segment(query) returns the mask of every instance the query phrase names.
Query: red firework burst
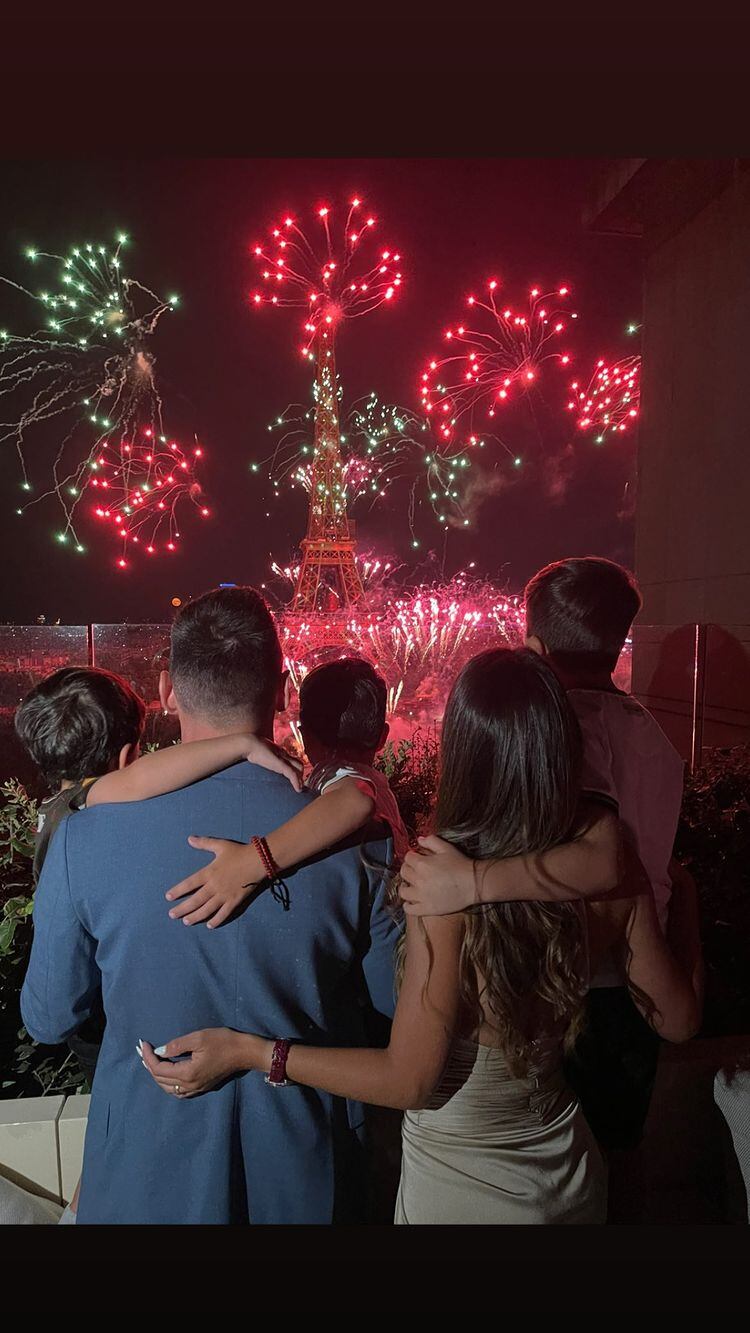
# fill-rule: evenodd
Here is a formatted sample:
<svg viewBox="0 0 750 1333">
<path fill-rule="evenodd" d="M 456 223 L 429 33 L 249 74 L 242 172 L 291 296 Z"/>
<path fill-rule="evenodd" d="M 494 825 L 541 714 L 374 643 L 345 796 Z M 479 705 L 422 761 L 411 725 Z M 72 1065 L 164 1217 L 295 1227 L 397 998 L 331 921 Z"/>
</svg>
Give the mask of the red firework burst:
<svg viewBox="0 0 750 1333">
<path fill-rule="evenodd" d="M 570 362 L 570 353 L 549 348 L 578 315 L 560 309 L 560 302 L 569 295 L 569 288 L 563 284 L 556 292 L 544 294 L 535 286 L 530 290 L 527 307 L 520 313 L 501 296 L 499 281 L 492 279 L 488 285 L 488 299 L 483 301 L 472 295 L 466 299 L 471 312 L 472 327 L 462 322 L 446 331 L 444 337 L 451 346 L 451 354 L 442 358 L 431 358 L 421 377 L 421 396 L 424 410 L 437 418 L 435 431 L 447 441 L 457 426 L 471 423 L 475 410 L 484 409 L 489 418 L 536 385 L 545 362 L 553 358 L 563 367 Z"/>
<path fill-rule="evenodd" d="M 267 304 L 303 308 L 307 311 L 304 326 L 306 338 L 301 350 L 304 356 L 311 356 L 310 348 L 318 328 L 328 326 L 333 330 L 342 320 L 364 315 L 394 298 L 403 280 L 400 264 L 400 254 L 387 247 L 374 254 L 372 248 L 377 225 L 376 218 L 365 210 L 362 200 L 354 197 L 341 217 L 346 219 L 339 228 L 335 227 L 333 211 L 328 205 L 318 206 L 316 213 L 320 230 L 312 241 L 292 216 L 286 215 L 272 230 L 269 244 L 255 244 L 251 251 L 260 264 L 265 290 L 249 293 L 253 305 Z"/>
</svg>

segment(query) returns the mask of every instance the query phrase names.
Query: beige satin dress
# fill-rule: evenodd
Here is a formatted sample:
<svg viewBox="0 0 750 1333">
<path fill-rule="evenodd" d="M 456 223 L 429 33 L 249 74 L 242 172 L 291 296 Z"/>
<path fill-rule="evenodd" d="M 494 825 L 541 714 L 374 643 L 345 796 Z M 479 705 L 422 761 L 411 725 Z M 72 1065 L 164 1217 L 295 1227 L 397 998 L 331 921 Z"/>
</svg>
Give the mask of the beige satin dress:
<svg viewBox="0 0 750 1333">
<path fill-rule="evenodd" d="M 443 1079 L 426 1110 L 405 1113 L 402 1128 L 402 1170 L 394 1220 L 396 1224 L 604 1224 L 607 1198 L 605 1165 L 577 1100 L 564 1080 L 560 1043 L 539 1043 L 528 1078 L 513 1077 L 500 1050 L 458 1038 L 453 1044 Z"/>
</svg>

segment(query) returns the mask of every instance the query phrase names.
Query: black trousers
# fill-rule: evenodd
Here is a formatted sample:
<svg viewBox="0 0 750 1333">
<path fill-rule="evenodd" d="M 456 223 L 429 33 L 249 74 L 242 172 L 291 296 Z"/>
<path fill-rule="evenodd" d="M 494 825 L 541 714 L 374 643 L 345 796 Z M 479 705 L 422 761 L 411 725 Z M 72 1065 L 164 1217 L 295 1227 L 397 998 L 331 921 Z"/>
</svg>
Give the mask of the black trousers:
<svg viewBox="0 0 750 1333">
<path fill-rule="evenodd" d="M 605 1150 L 632 1150 L 641 1140 L 651 1098 L 656 1073 L 660 1040 L 635 1007 L 625 986 L 594 988 L 587 994 L 587 1025 L 565 1067 L 568 1080 L 579 1098 L 586 1118 L 601 1148 Z"/>
</svg>

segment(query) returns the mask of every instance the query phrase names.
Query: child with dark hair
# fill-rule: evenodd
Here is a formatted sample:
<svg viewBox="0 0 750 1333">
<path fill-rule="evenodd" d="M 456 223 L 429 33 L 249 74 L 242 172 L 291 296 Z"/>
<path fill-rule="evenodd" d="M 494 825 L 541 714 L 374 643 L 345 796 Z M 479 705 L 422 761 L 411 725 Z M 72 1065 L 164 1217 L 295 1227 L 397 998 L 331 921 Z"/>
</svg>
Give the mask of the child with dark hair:
<svg viewBox="0 0 750 1333">
<path fill-rule="evenodd" d="M 634 577 L 623 567 L 604 558 L 584 557 L 558 561 L 542 569 L 528 583 L 525 592 L 527 642 L 533 639 L 536 652 L 541 647 L 550 658 L 558 673 L 566 672 L 575 677 L 578 688 L 585 688 L 582 682 L 593 682 L 592 687 L 613 690 L 611 678 L 631 626 L 643 602 Z"/>
<path fill-rule="evenodd" d="M 26 696 L 15 714 L 16 733 L 43 775 L 46 785 L 55 791 L 39 804 L 36 844 L 33 863 L 34 883 L 38 882 L 52 836 L 66 816 L 95 802 L 94 786 L 105 774 L 121 770 L 137 756 L 145 720 L 145 705 L 124 680 L 107 671 L 78 667 L 65 667 L 51 674 Z M 93 1079 L 105 1022 L 100 1001 L 95 1012 L 67 1042 L 90 1084 Z"/>
<path fill-rule="evenodd" d="M 321 794 L 333 790 L 345 778 L 350 778 L 372 805 L 366 817 L 387 823 L 393 835 L 395 858 L 400 862 L 408 849 L 408 838 L 393 794 L 384 775 L 372 766 L 373 757 L 387 741 L 388 727 L 385 721 L 387 694 L 385 682 L 368 662 L 354 658 L 348 658 L 317 668 L 304 679 L 300 693 L 300 725 L 309 759 L 314 766 L 307 785 Z"/>
<path fill-rule="evenodd" d="M 399 863 L 408 849 L 408 837 L 394 796 L 384 775 L 373 767 L 374 757 L 387 740 L 386 708 L 387 694 L 384 680 L 366 660 L 350 657 L 320 666 L 305 676 L 300 689 L 300 729 L 307 754 L 313 768 L 306 785 L 320 797 L 264 840 L 272 867 L 281 872 L 337 844 L 371 821 L 387 823 L 393 837 L 395 857 Z M 191 837 L 191 846 L 214 853 L 216 859 L 169 891 L 168 900 L 186 899 L 169 913 L 189 925 L 204 921 L 212 928 L 221 925 L 249 895 L 255 885 L 266 877 L 269 869 L 257 847 L 209 837 Z"/>
<path fill-rule="evenodd" d="M 608 560 L 589 557 L 559 561 L 537 572 L 526 588 L 526 645 L 549 660 L 576 713 L 583 736 L 583 787 L 588 793 L 610 800 L 651 882 L 659 923 L 665 931 L 673 878 L 686 876 L 671 860 L 682 797 L 684 763 L 647 709 L 615 686 L 611 677 L 642 599 L 634 578 L 626 569 Z M 587 1003 L 588 1022 L 570 1073 L 600 1145 L 609 1150 L 632 1149 L 640 1140 L 651 1095 L 658 1053 L 658 1039 L 638 1013 L 625 987 L 621 968 L 606 958 L 593 980 Z M 547 867 L 526 867 L 521 876 L 511 861 L 495 863 L 477 880 L 472 863 L 439 839 L 420 840 L 432 855 L 409 854 L 402 870 L 405 910 L 419 915 L 459 911 L 475 901 L 495 902 L 520 898 L 558 900 L 590 896 L 600 891 L 584 873 L 581 844 L 558 848 L 546 854 Z"/>
<path fill-rule="evenodd" d="M 65 667 L 51 674 L 26 696 L 16 712 L 15 727 L 20 740 L 41 772 L 47 787 L 58 790 L 40 802 L 38 830 L 33 869 L 37 882 L 52 835 L 61 822 L 71 811 L 83 808 L 93 795 L 92 788 L 97 779 L 111 771 L 122 768 L 137 755 L 145 720 L 145 705 L 124 680 L 107 671 L 80 667 Z"/>
</svg>

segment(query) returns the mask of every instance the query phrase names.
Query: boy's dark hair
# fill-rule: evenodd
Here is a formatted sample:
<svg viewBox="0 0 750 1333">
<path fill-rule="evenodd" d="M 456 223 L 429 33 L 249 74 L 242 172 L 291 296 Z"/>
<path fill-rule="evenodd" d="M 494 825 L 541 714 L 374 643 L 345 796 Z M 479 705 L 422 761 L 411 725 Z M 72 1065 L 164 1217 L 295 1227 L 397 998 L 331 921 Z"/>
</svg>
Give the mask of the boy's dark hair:
<svg viewBox="0 0 750 1333">
<path fill-rule="evenodd" d="M 539 638 L 553 659 L 568 669 L 614 670 L 630 627 L 642 604 L 642 599 L 633 575 L 622 566 L 604 558 L 586 557 L 561 560 L 545 567 L 532 578 L 525 590 L 526 614 L 526 632 Z"/>
<path fill-rule="evenodd" d="M 65 667 L 51 674 L 27 694 L 15 714 L 15 725 L 18 736 L 51 787 L 58 786 L 63 780 L 76 781 L 106 773 L 117 761 L 124 745 L 137 743 L 142 736 L 146 710 L 144 702 L 122 678 L 108 671 L 85 667 Z"/>
<path fill-rule="evenodd" d="M 242 709 L 259 717 L 275 706 L 282 670 L 282 652 L 273 618 L 262 596 L 250 586 L 211 590 L 182 607 L 174 622 L 171 635 L 170 671 L 179 703 L 189 711 L 210 718 L 221 718 Z"/>
<path fill-rule="evenodd" d="M 333 751 L 340 749 L 368 754 L 374 752 L 379 745 L 385 724 L 387 693 L 385 681 L 366 660 L 354 657 L 348 657 L 318 667 L 305 676 L 300 689 L 300 723 L 303 730 L 312 733 L 321 744 Z"/>
</svg>

